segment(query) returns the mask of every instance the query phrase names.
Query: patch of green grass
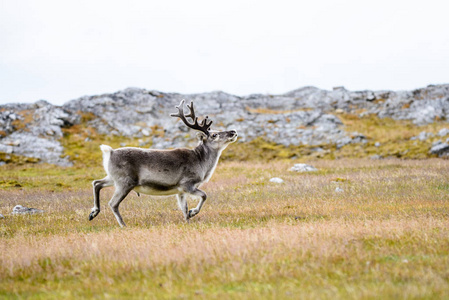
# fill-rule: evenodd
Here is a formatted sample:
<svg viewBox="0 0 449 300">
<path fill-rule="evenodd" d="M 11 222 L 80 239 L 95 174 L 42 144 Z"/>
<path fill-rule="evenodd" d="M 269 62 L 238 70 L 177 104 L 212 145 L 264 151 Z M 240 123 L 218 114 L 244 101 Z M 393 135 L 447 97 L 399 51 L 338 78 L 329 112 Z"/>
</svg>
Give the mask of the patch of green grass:
<svg viewBox="0 0 449 300">
<path fill-rule="evenodd" d="M 367 138 L 367 144 L 352 144 L 345 146 L 340 150 L 335 152 L 335 157 L 369 157 L 373 155 L 380 155 L 383 157 L 392 157 L 412 159 L 421 159 L 435 156 L 428 153 L 432 143 L 441 138 L 436 135 L 439 130 L 449 126 L 448 122 L 437 121 L 431 124 L 417 126 L 408 120 L 396 120 L 389 118 L 380 118 L 372 114 L 361 117 L 350 114 L 342 114 L 338 116 L 341 118 L 347 132 L 351 132 L 355 131 L 364 134 Z M 423 131 L 430 132 L 436 136 L 430 138 L 425 141 L 415 140 L 409 140 Z M 377 141 L 381 145 L 377 147 L 374 145 Z"/>
<path fill-rule="evenodd" d="M 39 159 L 30 157 L 22 156 L 14 154 L 10 154 L 2 152 L 0 152 L 0 162 L 4 162 L 10 164 L 21 165 L 29 163 L 35 163 L 39 162 Z"/>
<path fill-rule="evenodd" d="M 40 164 L 36 165 L 32 164 L 14 165 L 8 165 L 0 166 L 2 172 L 0 174 L 0 187 L 7 190 L 28 190 L 32 189 L 47 190 L 54 192 L 57 191 L 65 191 L 68 189 L 72 189 L 83 188 L 89 185 L 93 180 L 104 176 L 104 171 L 101 165 L 96 167 L 89 168 L 87 173 L 85 168 L 79 167 L 63 167 L 45 164 Z"/>
</svg>

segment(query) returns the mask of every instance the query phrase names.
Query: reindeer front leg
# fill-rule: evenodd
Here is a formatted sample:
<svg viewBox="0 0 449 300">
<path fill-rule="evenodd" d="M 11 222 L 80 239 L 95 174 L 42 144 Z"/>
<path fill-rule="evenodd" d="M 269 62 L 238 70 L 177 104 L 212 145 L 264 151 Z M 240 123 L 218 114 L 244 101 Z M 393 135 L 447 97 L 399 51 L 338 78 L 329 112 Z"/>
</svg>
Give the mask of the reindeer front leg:
<svg viewBox="0 0 449 300">
<path fill-rule="evenodd" d="M 188 191 L 188 193 L 194 196 L 196 196 L 201 197 L 201 198 L 198 204 L 195 208 L 189 210 L 188 213 L 188 218 L 192 218 L 193 217 L 199 213 L 203 205 L 207 198 L 207 194 L 203 191 L 195 187 L 190 187 Z"/>
</svg>

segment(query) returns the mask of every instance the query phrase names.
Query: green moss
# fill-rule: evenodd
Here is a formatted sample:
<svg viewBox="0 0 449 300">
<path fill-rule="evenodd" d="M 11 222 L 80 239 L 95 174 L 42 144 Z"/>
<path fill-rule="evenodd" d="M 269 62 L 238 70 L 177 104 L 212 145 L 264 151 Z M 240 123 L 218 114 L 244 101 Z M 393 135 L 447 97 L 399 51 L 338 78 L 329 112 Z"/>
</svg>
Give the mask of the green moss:
<svg viewBox="0 0 449 300">
<path fill-rule="evenodd" d="M 448 122 L 436 121 L 430 124 L 419 126 L 415 125 L 411 120 L 396 120 L 389 118 L 380 118 L 376 115 L 372 114 L 366 115 L 362 117 L 352 114 L 340 114 L 339 117 L 343 122 L 345 131 L 350 132 L 356 131 L 365 135 L 369 139 L 382 143 L 386 143 L 401 140 L 410 140 L 410 138 L 417 135 L 422 131 L 437 133 L 441 129 L 449 126 Z"/>
<path fill-rule="evenodd" d="M 379 155 L 383 157 L 392 157 L 412 159 L 420 159 L 437 156 L 429 153 L 432 143 L 441 138 L 436 135 L 439 130 L 449 126 L 447 122 L 438 121 L 428 125 L 418 126 L 407 120 L 394 120 L 390 118 L 380 118 L 373 114 L 362 117 L 349 114 L 342 114 L 340 117 L 345 126 L 345 131 L 350 132 L 356 131 L 365 135 L 369 141 L 365 144 L 350 144 L 345 146 L 334 154 L 337 157 L 369 157 L 373 155 Z M 411 140 L 412 136 L 417 136 L 421 131 L 432 132 L 435 136 L 430 138 L 425 141 L 415 140 Z M 376 142 L 381 143 L 376 148 L 375 144 Z"/>
<path fill-rule="evenodd" d="M 87 169 L 85 166 L 63 167 L 46 164 L 9 164 L 1 167 L 0 178 L 0 189 L 14 190 L 17 189 L 28 189 L 45 190 L 54 192 L 59 191 L 65 191 L 69 189 L 74 189 L 83 188 L 90 185 L 92 180 L 104 176 L 104 171 L 102 165 L 91 166 Z"/>
<path fill-rule="evenodd" d="M 31 163 L 36 163 L 40 161 L 38 158 L 37 158 L 22 156 L 14 154 L 10 154 L 2 152 L 0 152 L 0 161 L 7 162 L 5 163 L 10 163 L 20 165 Z"/>
<path fill-rule="evenodd" d="M 260 159 L 264 160 L 283 159 L 290 158 L 301 154 L 301 147 L 288 147 L 268 141 L 263 138 L 257 138 L 249 142 L 243 143 L 238 143 L 231 145 L 223 152 L 222 157 L 223 160 L 253 160 Z"/>
<path fill-rule="evenodd" d="M 22 187 L 22 183 L 21 185 L 17 180 L 0 180 L 0 187 L 6 188 L 7 187 Z"/>
</svg>

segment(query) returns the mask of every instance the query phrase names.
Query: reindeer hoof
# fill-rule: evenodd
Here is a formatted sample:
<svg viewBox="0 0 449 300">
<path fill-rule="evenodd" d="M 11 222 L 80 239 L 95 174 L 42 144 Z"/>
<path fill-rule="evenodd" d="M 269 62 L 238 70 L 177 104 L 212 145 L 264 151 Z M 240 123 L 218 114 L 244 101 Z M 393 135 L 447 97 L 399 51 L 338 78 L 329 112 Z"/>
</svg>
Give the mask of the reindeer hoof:
<svg viewBox="0 0 449 300">
<path fill-rule="evenodd" d="M 188 215 L 188 219 L 192 218 L 193 217 L 198 214 L 198 212 L 192 209 L 190 211 L 189 209 Z"/>
<path fill-rule="evenodd" d="M 98 215 L 99 211 L 92 211 L 89 216 L 89 221 L 90 221 L 96 217 Z"/>
</svg>

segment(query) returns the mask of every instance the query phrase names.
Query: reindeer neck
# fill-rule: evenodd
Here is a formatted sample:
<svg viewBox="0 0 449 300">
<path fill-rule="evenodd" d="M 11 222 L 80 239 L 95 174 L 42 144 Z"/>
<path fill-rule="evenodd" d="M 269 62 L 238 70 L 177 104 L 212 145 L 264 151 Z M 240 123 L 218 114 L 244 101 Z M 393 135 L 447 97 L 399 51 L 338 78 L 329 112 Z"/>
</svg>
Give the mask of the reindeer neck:
<svg viewBox="0 0 449 300">
<path fill-rule="evenodd" d="M 220 155 L 222 153 L 218 153 L 218 152 L 202 142 L 198 143 L 200 144 L 193 150 L 201 163 L 206 163 L 211 161 L 215 161 Z"/>
<path fill-rule="evenodd" d="M 205 144 L 204 143 L 200 143 L 194 150 L 205 172 L 205 183 L 209 180 L 213 173 L 217 164 L 222 151 L 218 151 L 209 147 Z"/>
</svg>

